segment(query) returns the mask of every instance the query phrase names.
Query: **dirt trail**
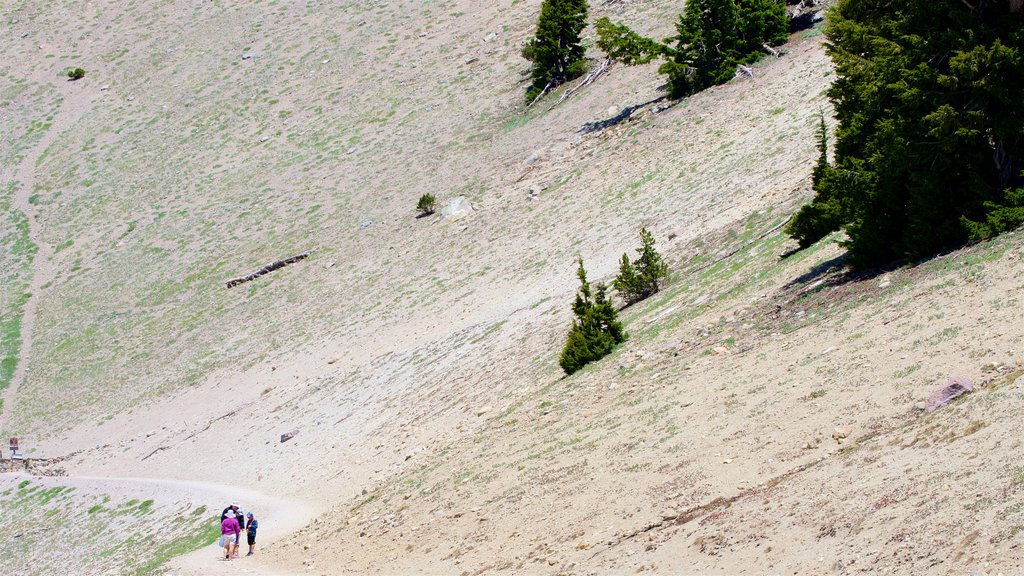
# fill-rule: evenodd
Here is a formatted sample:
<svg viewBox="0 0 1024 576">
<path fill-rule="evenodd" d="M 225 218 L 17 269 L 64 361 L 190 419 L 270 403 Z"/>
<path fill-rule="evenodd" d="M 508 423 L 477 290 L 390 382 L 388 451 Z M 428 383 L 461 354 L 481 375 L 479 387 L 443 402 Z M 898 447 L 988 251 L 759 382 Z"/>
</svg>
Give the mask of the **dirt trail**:
<svg viewBox="0 0 1024 576">
<path fill-rule="evenodd" d="M 36 145 L 28 152 L 17 167 L 15 177 L 18 184 L 12 203 L 12 210 L 21 211 L 27 216 L 30 238 L 37 248 L 32 265 L 32 275 L 28 289 L 30 296 L 24 306 L 21 324 L 19 356 L 10 384 L 2 395 L 3 402 L 0 406 L 0 430 L 4 430 L 7 415 L 14 405 L 20 385 L 25 379 L 31 354 L 34 321 L 42 287 L 54 278 L 53 256 L 54 246 L 41 240 L 38 208 L 29 201 L 34 192 L 36 177 L 36 164 L 45 151 L 61 136 L 75 125 L 90 108 L 100 92 L 80 82 L 70 82 L 57 80 L 54 87 L 61 94 L 62 104 L 52 121 L 51 126 Z M 53 82 L 52 75 L 36 74 L 34 80 L 42 82 Z"/>
<path fill-rule="evenodd" d="M 213 483 L 167 479 L 99 477 L 95 476 L 68 476 L 38 477 L 20 473 L 12 476 L 30 479 L 35 483 L 50 487 L 57 486 L 87 488 L 114 496 L 129 492 L 141 491 L 158 502 L 175 501 L 184 499 L 205 503 L 212 511 L 219 511 L 222 504 L 235 500 L 241 501 L 245 509 L 256 511 L 261 520 L 258 545 L 264 546 L 293 532 L 309 522 L 313 516 L 313 508 L 303 502 L 267 495 L 257 491 Z M 171 560 L 169 573 L 178 576 L 201 576 L 221 574 L 247 574 L 269 576 L 284 574 L 263 563 L 263 555 L 238 561 L 227 562 L 221 561 L 221 550 L 212 541 L 208 547 Z"/>
</svg>

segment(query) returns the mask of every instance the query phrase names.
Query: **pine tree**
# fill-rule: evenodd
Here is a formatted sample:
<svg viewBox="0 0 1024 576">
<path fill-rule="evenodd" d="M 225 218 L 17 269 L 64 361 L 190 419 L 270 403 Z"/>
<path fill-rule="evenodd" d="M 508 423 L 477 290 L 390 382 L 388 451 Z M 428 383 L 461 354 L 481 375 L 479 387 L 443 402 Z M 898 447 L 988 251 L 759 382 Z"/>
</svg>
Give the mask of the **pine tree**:
<svg viewBox="0 0 1024 576">
<path fill-rule="evenodd" d="M 819 126 L 816 134 L 819 159 L 812 172 L 812 187 L 819 192 L 811 203 L 802 207 L 787 226 L 785 232 L 798 241 L 800 248 L 807 248 L 841 227 L 846 217 L 846 209 L 840 202 L 840 198 L 835 194 L 841 174 L 831 169 L 828 160 L 828 131 L 823 110 L 819 115 Z"/>
<path fill-rule="evenodd" d="M 623 253 L 620 263 L 619 272 L 612 284 L 613 287 L 625 301 L 627 305 L 638 301 L 635 295 L 634 288 L 639 282 L 636 272 L 629 258 L 628 254 Z"/>
<path fill-rule="evenodd" d="M 622 24 L 615 24 L 606 18 L 597 20 L 598 46 L 612 58 L 628 65 L 644 64 L 659 58 L 666 59 L 658 70 L 667 76 L 670 96 L 677 99 L 731 79 L 739 63 L 749 63 L 761 57 L 764 45 L 777 45 L 787 40 L 788 24 L 783 0 L 691 0 L 686 5 L 676 24 L 677 35 L 661 43 L 639 35 Z"/>
<path fill-rule="evenodd" d="M 613 282 L 613 286 L 628 305 L 641 301 L 656 293 L 660 288 L 660 283 L 667 277 L 668 269 L 661 256 L 656 250 L 654 237 L 646 228 L 642 228 L 640 235 L 641 241 L 641 247 L 637 249 L 638 255 L 636 261 L 630 262 L 627 254 L 623 254 L 619 274 Z"/>
<path fill-rule="evenodd" d="M 1024 223 L 1024 60 L 1024 17 L 1019 0 L 984 0 L 974 3 L 946 1 L 840 0 L 831 12 L 826 31 L 837 77 L 829 92 L 838 120 L 834 163 L 817 182 L 815 200 L 798 214 L 809 229 L 830 230 L 846 227 L 850 263 L 856 267 L 872 266 L 896 260 L 918 258 L 971 241 L 987 238 Z"/>
<path fill-rule="evenodd" d="M 687 3 L 676 25 L 677 36 L 671 39 L 676 43 L 674 57 L 660 67 L 660 71 L 669 77 L 669 91 L 671 97 L 687 96 L 714 85 L 724 83 L 733 77 L 738 61 L 738 27 L 739 17 L 734 0 L 692 0 Z"/>
<path fill-rule="evenodd" d="M 606 288 L 603 284 L 597 284 L 593 293 L 587 279 L 582 259 L 579 258 L 577 275 L 581 284 L 573 304 L 574 320 L 560 358 L 559 364 L 567 374 L 572 374 L 588 363 L 598 360 L 612 351 L 615 346 L 626 340 L 626 334 L 622 325 L 617 319 L 617 313 L 611 302 L 607 297 Z"/>
<path fill-rule="evenodd" d="M 580 34 L 585 27 L 588 15 L 588 4 L 586 0 L 543 0 L 538 21 L 535 37 L 530 39 L 524 47 L 522 56 L 533 63 L 531 86 L 526 95 L 527 101 L 531 102 L 545 91 L 582 75 L 586 70 L 585 50 L 581 43 Z"/>
</svg>

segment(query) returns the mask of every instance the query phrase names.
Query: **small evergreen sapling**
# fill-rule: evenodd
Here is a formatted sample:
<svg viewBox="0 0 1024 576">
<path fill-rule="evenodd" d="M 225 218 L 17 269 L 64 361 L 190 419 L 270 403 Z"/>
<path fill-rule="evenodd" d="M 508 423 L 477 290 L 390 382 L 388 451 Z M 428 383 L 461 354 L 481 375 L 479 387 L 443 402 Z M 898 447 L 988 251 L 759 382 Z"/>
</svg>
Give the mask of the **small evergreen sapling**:
<svg viewBox="0 0 1024 576">
<path fill-rule="evenodd" d="M 434 195 L 427 193 L 429 194 L 424 194 L 420 197 L 416 207 L 419 212 L 420 212 L 419 217 L 427 216 L 434 213 L 436 209 L 436 199 Z"/>
<path fill-rule="evenodd" d="M 86 75 L 86 71 L 80 67 L 68 70 L 67 74 L 68 78 L 72 81 L 78 80 L 82 78 Z"/>
<path fill-rule="evenodd" d="M 613 286 L 626 302 L 627 306 L 633 304 L 649 297 L 659 291 L 661 282 L 667 277 L 668 269 L 661 256 L 656 250 L 654 236 L 645 227 L 640 232 L 641 246 L 638 250 L 638 258 L 631 263 L 627 254 L 623 254 L 620 264 L 619 274 L 613 282 Z"/>
<path fill-rule="evenodd" d="M 626 334 L 621 323 L 617 319 L 617 312 L 607 296 L 607 288 L 599 282 L 592 290 L 587 278 L 582 259 L 579 257 L 577 274 L 581 284 L 572 307 L 575 317 L 559 361 L 561 367 L 569 376 L 585 365 L 605 356 L 626 339 Z"/>
</svg>

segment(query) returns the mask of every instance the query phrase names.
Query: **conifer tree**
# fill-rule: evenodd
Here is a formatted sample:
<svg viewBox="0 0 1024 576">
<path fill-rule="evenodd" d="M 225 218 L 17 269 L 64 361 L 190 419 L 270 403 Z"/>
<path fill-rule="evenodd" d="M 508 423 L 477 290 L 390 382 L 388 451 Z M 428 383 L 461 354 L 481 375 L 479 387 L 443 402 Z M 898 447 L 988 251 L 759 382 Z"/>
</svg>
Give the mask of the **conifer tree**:
<svg viewBox="0 0 1024 576">
<path fill-rule="evenodd" d="M 543 0 L 538 21 L 535 37 L 530 39 L 523 48 L 522 56 L 533 63 L 532 82 L 526 96 L 528 102 L 532 102 L 545 91 L 582 75 L 586 70 L 585 50 L 581 43 L 580 34 L 585 27 L 588 15 L 588 4 L 586 0 Z"/>
<path fill-rule="evenodd" d="M 641 247 L 637 249 L 638 255 L 636 261 L 630 262 L 627 254 L 623 254 L 619 274 L 613 282 L 613 286 L 623 298 L 628 305 L 638 302 L 654 294 L 659 290 L 661 282 L 667 277 L 668 269 L 661 256 L 656 250 L 654 237 L 646 228 L 642 228 L 640 235 L 641 241 Z"/>
<path fill-rule="evenodd" d="M 831 230 L 844 227 L 848 234 L 849 262 L 856 267 L 872 266 L 900 259 L 918 258 L 971 241 L 987 238 L 1024 223 L 1024 37 L 1024 17 L 1019 0 L 985 0 L 974 2 L 919 0 L 841 0 L 833 7 L 826 29 L 829 53 L 835 65 L 837 77 L 829 92 L 838 119 L 834 163 L 817 182 L 815 198 L 807 211 L 800 210 L 809 228 Z"/>
<path fill-rule="evenodd" d="M 786 41 L 788 26 L 783 0 L 691 0 L 686 5 L 676 24 L 677 34 L 661 43 L 637 34 L 624 25 L 613 23 L 605 17 L 597 21 L 598 46 L 612 58 L 628 65 L 644 64 L 658 58 L 666 59 L 658 70 L 667 76 L 670 96 L 677 99 L 731 79 L 740 63 L 749 63 L 761 57 L 764 45 L 775 45 Z"/>
<path fill-rule="evenodd" d="M 599 283 L 591 290 L 581 258 L 579 258 L 577 275 L 581 284 L 572 307 L 575 317 L 559 361 L 561 367 L 568 374 L 572 374 L 588 363 L 598 360 L 612 351 L 615 346 L 626 340 L 626 334 L 621 324 L 617 319 L 617 313 L 611 301 L 607 298 L 606 287 Z"/>
<path fill-rule="evenodd" d="M 811 203 L 804 206 L 796 213 L 786 228 L 786 233 L 798 241 L 800 248 L 805 248 L 812 245 L 840 227 L 843 223 L 845 212 L 839 198 L 828 192 L 819 192 Z M 835 190 L 835 186 L 825 185 L 825 178 L 838 177 L 837 173 L 831 170 L 828 160 L 828 131 L 823 110 L 819 115 L 819 126 L 816 134 L 819 159 L 812 172 L 812 187 L 820 191 Z"/>
</svg>

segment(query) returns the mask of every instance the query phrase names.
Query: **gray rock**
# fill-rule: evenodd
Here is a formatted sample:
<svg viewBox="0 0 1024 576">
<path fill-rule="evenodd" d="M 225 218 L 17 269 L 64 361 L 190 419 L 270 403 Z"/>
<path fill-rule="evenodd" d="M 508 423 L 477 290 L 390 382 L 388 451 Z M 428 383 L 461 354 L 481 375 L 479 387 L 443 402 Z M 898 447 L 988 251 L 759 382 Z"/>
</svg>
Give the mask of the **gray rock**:
<svg viewBox="0 0 1024 576">
<path fill-rule="evenodd" d="M 249 60 L 253 58 L 255 54 L 249 53 L 245 53 L 241 55 L 241 59 L 244 60 Z"/>
<path fill-rule="evenodd" d="M 441 220 L 450 220 L 452 221 L 460 219 L 470 214 L 473 210 L 472 206 L 468 199 L 464 196 L 459 196 L 447 201 L 440 211 L 441 215 Z"/>
<path fill-rule="evenodd" d="M 298 429 L 290 432 L 285 433 L 280 435 L 280 442 L 283 443 L 294 438 L 298 433 Z"/>
<path fill-rule="evenodd" d="M 371 220 L 366 220 L 362 222 L 359 224 L 360 229 L 365 229 L 373 225 L 374 222 Z"/>
</svg>

